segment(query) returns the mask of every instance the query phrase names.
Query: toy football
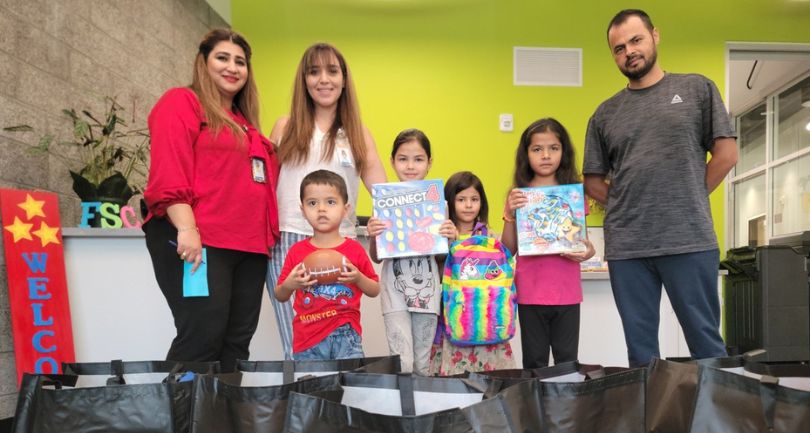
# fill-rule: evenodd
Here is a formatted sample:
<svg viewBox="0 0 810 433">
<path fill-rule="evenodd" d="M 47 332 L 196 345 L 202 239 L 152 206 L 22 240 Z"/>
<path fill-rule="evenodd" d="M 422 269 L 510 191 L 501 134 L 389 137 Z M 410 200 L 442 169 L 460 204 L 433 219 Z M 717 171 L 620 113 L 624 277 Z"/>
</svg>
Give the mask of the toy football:
<svg viewBox="0 0 810 433">
<path fill-rule="evenodd" d="M 321 249 L 311 253 L 302 261 L 307 272 L 317 281 L 319 285 L 336 283 L 341 272 L 347 271 L 347 262 L 346 257 L 334 250 L 330 249 Z"/>
</svg>

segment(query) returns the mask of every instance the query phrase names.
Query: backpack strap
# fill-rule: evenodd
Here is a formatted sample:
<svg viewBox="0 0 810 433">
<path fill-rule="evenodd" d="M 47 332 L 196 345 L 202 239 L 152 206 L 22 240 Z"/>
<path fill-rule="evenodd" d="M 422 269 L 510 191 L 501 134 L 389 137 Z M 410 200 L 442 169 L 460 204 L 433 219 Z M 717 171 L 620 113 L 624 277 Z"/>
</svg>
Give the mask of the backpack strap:
<svg viewBox="0 0 810 433">
<path fill-rule="evenodd" d="M 474 227 L 472 231 L 471 235 L 475 235 L 477 231 L 478 232 L 482 235 L 484 236 L 488 236 L 488 231 L 485 223 L 477 222 Z"/>
</svg>

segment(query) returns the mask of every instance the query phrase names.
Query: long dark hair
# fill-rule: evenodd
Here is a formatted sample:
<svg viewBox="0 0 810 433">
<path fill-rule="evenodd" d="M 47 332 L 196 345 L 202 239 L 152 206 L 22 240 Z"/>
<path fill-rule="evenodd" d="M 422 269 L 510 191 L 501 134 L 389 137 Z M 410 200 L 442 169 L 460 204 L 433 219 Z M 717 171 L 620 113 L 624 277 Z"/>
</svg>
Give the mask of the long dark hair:
<svg viewBox="0 0 810 433">
<path fill-rule="evenodd" d="M 528 152 L 533 134 L 548 132 L 556 135 L 562 146 L 562 155 L 560 164 L 555 174 L 556 181 L 560 184 L 581 183 L 581 178 L 575 165 L 575 152 L 568 133 L 561 123 L 552 118 L 543 118 L 534 122 L 525 129 L 521 136 L 515 159 L 515 169 L 513 177 L 513 187 L 525 187 L 529 186 L 535 175 L 529 163 Z"/>
<path fill-rule="evenodd" d="M 488 225 L 488 203 L 485 191 L 481 181 L 474 173 L 467 171 L 464 171 L 453 174 L 447 181 L 444 188 L 445 198 L 448 204 L 449 219 L 458 226 L 458 221 L 455 209 L 455 203 L 456 195 L 462 191 L 472 187 L 479 193 L 481 201 L 481 207 L 476 221 Z"/>
<path fill-rule="evenodd" d="M 316 43 L 305 51 L 299 63 L 295 78 L 289 124 L 279 144 L 279 156 L 282 164 L 291 163 L 295 165 L 307 160 L 310 150 L 310 142 L 315 125 L 315 103 L 307 91 L 306 76 L 313 65 L 326 66 L 333 55 L 338 61 L 344 80 L 344 87 L 338 100 L 333 124 L 326 133 L 325 145 L 320 160 L 327 160 L 332 157 L 339 128 L 344 130 L 355 161 L 355 165 L 358 173 L 362 173 L 367 163 L 366 146 L 353 79 L 344 57 L 336 47 L 326 43 Z"/>
<path fill-rule="evenodd" d="M 404 130 L 398 134 L 394 141 L 391 153 L 391 159 L 395 158 L 397 150 L 404 144 L 413 141 L 418 142 L 425 152 L 428 158 L 431 159 L 431 146 L 428 137 L 419 129 L 412 128 Z"/>
</svg>

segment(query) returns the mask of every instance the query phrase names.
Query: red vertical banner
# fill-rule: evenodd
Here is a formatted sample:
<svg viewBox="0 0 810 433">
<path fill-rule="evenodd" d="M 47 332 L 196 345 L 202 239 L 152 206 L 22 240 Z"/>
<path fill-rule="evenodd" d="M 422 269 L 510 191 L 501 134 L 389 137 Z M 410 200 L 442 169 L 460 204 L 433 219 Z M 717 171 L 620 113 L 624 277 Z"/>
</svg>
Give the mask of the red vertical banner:
<svg viewBox="0 0 810 433">
<path fill-rule="evenodd" d="M 23 373 L 55 373 L 60 372 L 62 362 L 74 362 L 74 351 L 71 320 L 67 288 L 62 238 L 57 195 L 52 193 L 4 189 L 0 189 L 0 213 L 3 230 L 3 243 L 5 252 L 18 384 Z"/>
</svg>

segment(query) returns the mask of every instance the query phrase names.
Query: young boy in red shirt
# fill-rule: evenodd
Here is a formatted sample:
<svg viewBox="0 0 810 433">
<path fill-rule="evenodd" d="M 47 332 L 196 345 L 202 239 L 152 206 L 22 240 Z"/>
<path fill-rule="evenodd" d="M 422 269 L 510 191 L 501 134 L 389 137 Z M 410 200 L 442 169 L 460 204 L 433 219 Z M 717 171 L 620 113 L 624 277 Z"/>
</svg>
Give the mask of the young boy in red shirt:
<svg viewBox="0 0 810 433">
<path fill-rule="evenodd" d="M 275 287 L 275 296 L 279 301 L 286 302 L 292 297 L 295 316 L 293 320 L 293 359 L 298 360 L 325 360 L 363 357 L 360 318 L 360 299 L 363 293 L 371 297 L 377 296 L 380 290 L 377 276 L 365 250 L 358 241 L 340 236 L 339 228 L 349 209 L 347 187 L 342 177 L 328 170 L 318 170 L 307 175 L 303 180 L 300 187 L 301 208 L 305 218 L 314 230 L 313 236 L 293 245 L 286 256 L 279 278 L 282 283 Z M 304 257 L 320 249 L 332 249 L 346 257 L 346 271 L 341 273 L 336 283 L 320 285 L 307 271 L 303 264 Z"/>
</svg>

